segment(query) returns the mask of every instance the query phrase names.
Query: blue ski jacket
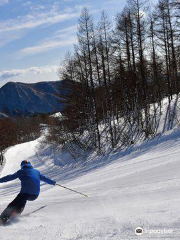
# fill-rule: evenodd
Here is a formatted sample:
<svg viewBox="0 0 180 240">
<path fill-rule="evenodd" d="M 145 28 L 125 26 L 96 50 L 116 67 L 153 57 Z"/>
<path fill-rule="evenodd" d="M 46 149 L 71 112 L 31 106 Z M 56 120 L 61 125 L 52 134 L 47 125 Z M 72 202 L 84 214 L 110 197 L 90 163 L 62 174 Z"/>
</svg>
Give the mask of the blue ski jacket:
<svg viewBox="0 0 180 240">
<path fill-rule="evenodd" d="M 46 177 L 43 175 L 37 170 L 33 168 L 30 162 L 29 162 L 26 164 L 22 165 L 20 170 L 15 173 L 11 175 L 8 175 L 2 178 L 0 178 L 0 183 L 6 182 L 14 180 L 18 178 L 21 182 L 21 189 L 20 193 L 24 193 L 29 194 L 36 195 L 38 196 L 40 192 L 40 181 L 43 181 L 51 185 L 55 185 L 56 183 L 56 182 L 47 177 Z"/>
</svg>

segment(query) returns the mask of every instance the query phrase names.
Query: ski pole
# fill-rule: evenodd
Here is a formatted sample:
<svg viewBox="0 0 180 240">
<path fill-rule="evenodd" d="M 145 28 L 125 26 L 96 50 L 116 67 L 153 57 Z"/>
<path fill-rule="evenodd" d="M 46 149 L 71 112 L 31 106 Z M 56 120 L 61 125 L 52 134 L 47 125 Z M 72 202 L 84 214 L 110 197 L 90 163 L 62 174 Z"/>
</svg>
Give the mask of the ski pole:
<svg viewBox="0 0 180 240">
<path fill-rule="evenodd" d="M 86 197 L 88 197 L 88 195 L 82 193 L 69 188 L 61 185 L 57 183 L 55 184 L 60 187 L 61 187 L 74 192 L 82 195 Z"/>
</svg>

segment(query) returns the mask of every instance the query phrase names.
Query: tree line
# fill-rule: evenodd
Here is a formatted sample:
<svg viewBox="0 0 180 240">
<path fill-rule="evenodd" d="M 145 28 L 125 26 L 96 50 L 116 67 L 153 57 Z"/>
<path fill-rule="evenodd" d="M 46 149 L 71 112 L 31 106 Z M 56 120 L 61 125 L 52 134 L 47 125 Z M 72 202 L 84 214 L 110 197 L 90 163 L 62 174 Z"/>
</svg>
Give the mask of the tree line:
<svg viewBox="0 0 180 240">
<path fill-rule="evenodd" d="M 4 159 L 4 154 L 6 149 L 14 145 L 34 140 L 41 136 L 42 131 L 43 129 L 43 125 L 45 126 L 51 122 L 51 116 L 39 115 L 38 116 L 24 117 L 5 118 L 1 118 L 0 121 L 0 163 L 2 166 Z"/>
<path fill-rule="evenodd" d="M 93 18 L 86 7 L 82 11 L 78 23 L 78 30 L 77 34 L 78 42 L 74 47 L 74 52 L 67 54 L 63 63 L 63 67 L 59 72 L 61 79 L 68 80 L 72 90 L 64 97 L 66 106 L 62 113 L 62 117 L 58 126 L 58 130 L 51 129 L 53 135 L 60 143 L 64 142 L 78 145 L 86 149 L 90 147 L 100 152 L 104 151 L 109 145 L 112 150 L 118 145 L 127 146 L 132 144 L 140 138 L 146 139 L 156 134 L 156 122 L 157 110 L 161 112 L 163 98 L 167 97 L 170 105 L 173 94 L 178 94 L 180 89 L 180 2 L 173 0 L 161 0 L 154 6 L 148 2 L 143 0 L 128 0 L 124 9 L 116 15 L 115 24 L 111 22 L 106 11 L 102 12 L 100 21 L 95 25 Z"/>
</svg>

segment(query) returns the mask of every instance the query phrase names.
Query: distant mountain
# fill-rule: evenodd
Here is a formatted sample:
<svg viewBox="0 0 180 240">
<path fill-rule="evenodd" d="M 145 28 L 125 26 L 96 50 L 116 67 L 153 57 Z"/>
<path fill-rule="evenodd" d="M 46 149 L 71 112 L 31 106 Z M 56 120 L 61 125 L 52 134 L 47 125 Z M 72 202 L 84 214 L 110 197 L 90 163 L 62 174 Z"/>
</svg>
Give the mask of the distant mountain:
<svg viewBox="0 0 180 240">
<path fill-rule="evenodd" d="M 57 81 L 53 82 L 41 82 L 33 84 L 28 84 L 16 82 L 10 82 L 6 84 L 0 88 L 0 117 L 7 116 L 5 115 L 12 116 L 16 116 L 21 115 L 26 116 L 36 114 L 49 114 L 57 112 L 62 111 L 64 107 L 64 104 L 59 96 L 59 92 L 63 95 L 67 94 L 68 89 L 66 87 L 66 81 Z"/>
</svg>

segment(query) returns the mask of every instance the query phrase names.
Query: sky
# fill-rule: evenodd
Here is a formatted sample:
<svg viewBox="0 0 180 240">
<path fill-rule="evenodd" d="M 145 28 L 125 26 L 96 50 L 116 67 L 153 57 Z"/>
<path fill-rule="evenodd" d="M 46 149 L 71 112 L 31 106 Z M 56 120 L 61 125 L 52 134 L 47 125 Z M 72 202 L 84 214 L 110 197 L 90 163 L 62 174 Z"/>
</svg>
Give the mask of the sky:
<svg viewBox="0 0 180 240">
<path fill-rule="evenodd" d="M 93 16 L 95 22 L 99 22 L 101 11 L 103 10 L 107 11 L 109 15 L 109 18 L 113 20 L 116 14 L 122 10 L 125 5 L 125 0 L 35 0 L 31 1 L 17 0 L 0 0 L 0 87 L 10 81 L 32 83 L 42 81 L 52 81 L 59 80 L 57 72 L 61 64 L 62 60 L 68 51 L 73 51 L 73 44 L 77 42 L 77 36 L 76 38 L 78 19 L 81 11 L 83 7 L 87 7 Z"/>
</svg>

